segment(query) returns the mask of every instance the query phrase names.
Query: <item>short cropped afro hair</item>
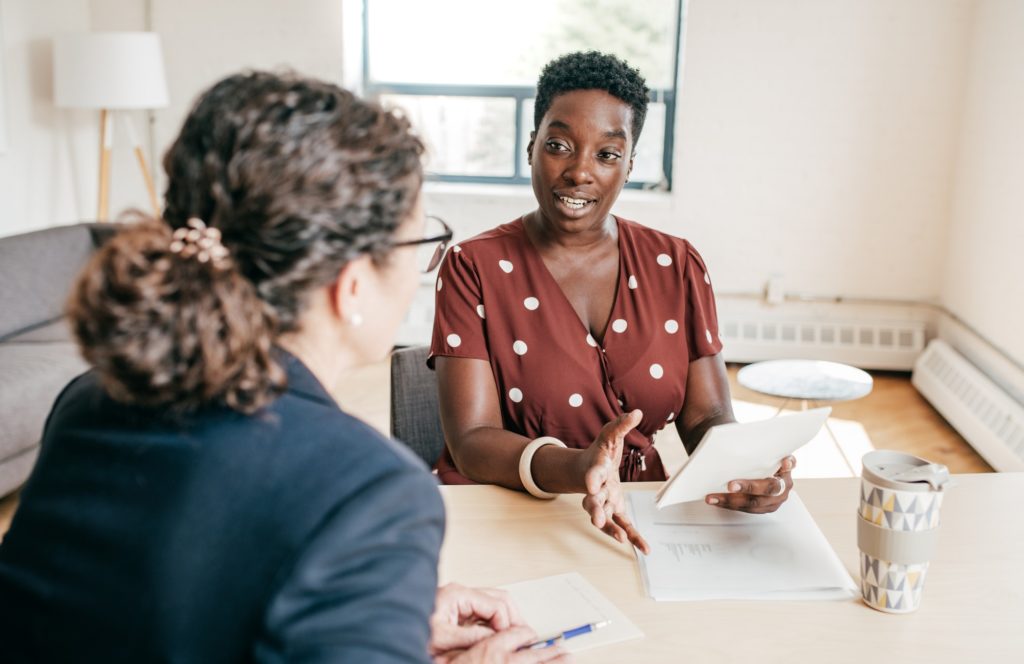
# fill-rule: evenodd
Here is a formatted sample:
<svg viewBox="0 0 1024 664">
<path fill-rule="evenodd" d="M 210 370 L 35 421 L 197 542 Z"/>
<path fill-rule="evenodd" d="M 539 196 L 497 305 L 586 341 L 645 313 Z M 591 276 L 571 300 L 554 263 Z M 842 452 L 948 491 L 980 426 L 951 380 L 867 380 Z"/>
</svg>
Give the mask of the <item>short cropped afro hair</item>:
<svg viewBox="0 0 1024 664">
<path fill-rule="evenodd" d="M 570 53 L 559 57 L 545 65 L 538 81 L 534 112 L 534 131 L 538 129 L 543 118 L 558 95 L 576 90 L 603 90 L 629 105 L 633 110 L 632 128 L 632 140 L 634 148 L 642 130 L 647 110 L 649 88 L 640 72 L 615 56 L 594 51 Z"/>
</svg>

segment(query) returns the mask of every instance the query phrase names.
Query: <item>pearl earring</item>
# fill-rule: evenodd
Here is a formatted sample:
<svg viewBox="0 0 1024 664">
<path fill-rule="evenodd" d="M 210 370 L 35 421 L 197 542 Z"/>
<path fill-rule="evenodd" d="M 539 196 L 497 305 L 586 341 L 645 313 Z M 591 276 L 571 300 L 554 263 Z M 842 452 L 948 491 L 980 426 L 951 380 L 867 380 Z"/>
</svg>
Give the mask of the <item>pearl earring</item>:
<svg viewBox="0 0 1024 664">
<path fill-rule="evenodd" d="M 353 327 L 360 327 L 363 323 L 363 318 L 361 314 L 357 312 L 355 312 L 348 317 L 346 322 Z"/>
</svg>

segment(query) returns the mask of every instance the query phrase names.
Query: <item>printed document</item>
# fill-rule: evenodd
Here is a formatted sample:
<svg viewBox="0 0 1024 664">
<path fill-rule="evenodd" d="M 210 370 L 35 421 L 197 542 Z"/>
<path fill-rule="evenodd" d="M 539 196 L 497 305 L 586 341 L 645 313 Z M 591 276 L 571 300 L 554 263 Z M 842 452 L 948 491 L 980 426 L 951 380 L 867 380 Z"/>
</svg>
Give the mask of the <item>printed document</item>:
<svg viewBox="0 0 1024 664">
<path fill-rule="evenodd" d="M 649 555 L 636 554 L 647 592 L 654 600 L 673 601 L 720 599 L 773 599 L 845 599 L 854 596 L 856 586 L 795 491 L 791 491 L 787 501 L 773 514 L 750 514 L 722 509 L 702 502 L 687 502 L 658 510 L 654 491 L 632 491 L 627 493 L 628 505 L 634 524 L 652 547 Z"/>
</svg>

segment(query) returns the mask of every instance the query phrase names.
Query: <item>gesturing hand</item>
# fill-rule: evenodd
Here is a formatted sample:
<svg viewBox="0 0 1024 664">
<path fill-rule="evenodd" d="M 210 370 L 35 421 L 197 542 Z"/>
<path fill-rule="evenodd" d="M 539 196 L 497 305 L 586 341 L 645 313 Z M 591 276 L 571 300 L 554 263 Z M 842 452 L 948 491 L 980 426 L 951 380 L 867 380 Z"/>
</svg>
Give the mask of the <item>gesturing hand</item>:
<svg viewBox="0 0 1024 664">
<path fill-rule="evenodd" d="M 752 513 L 770 513 L 776 511 L 787 499 L 793 484 L 791 473 L 796 464 L 796 457 L 790 456 L 782 460 L 779 469 L 773 477 L 756 480 L 733 480 L 728 483 L 729 494 L 709 494 L 706 498 L 707 503 L 725 508 Z"/>
<path fill-rule="evenodd" d="M 619 468 L 623 452 L 625 436 L 642 420 L 642 411 L 634 410 L 606 424 L 592 444 L 581 457 L 586 494 L 581 505 L 589 514 L 593 525 L 620 542 L 628 541 L 645 554 L 650 552 L 649 546 L 626 515 L 623 495 L 619 479 Z"/>
</svg>

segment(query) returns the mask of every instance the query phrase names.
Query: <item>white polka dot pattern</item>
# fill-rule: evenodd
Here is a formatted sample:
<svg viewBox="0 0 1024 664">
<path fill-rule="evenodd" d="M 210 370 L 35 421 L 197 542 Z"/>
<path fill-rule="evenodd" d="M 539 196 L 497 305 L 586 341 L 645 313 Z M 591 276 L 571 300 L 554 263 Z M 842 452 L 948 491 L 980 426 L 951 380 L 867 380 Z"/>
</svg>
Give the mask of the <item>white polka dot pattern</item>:
<svg viewBox="0 0 1024 664">
<path fill-rule="evenodd" d="M 711 277 L 698 253 L 683 241 L 677 241 L 635 225 L 619 223 L 619 245 L 623 250 L 616 283 L 626 288 L 617 292 L 600 342 L 585 321 L 582 326 L 572 306 L 544 271 L 544 266 L 523 233 L 487 235 L 473 241 L 464 261 L 460 244 L 450 244 L 448 260 L 434 276 L 438 311 L 432 350 L 438 356 L 488 357 L 494 370 L 503 417 L 525 435 L 544 436 L 543 421 L 571 422 L 580 432 L 597 433 L 606 422 L 610 411 L 618 415 L 638 408 L 648 415 L 639 428 L 645 436 L 681 420 L 687 360 L 712 353 L 719 347 L 718 322 L 714 314 Z M 455 471 L 449 463 L 445 472 Z"/>
</svg>

